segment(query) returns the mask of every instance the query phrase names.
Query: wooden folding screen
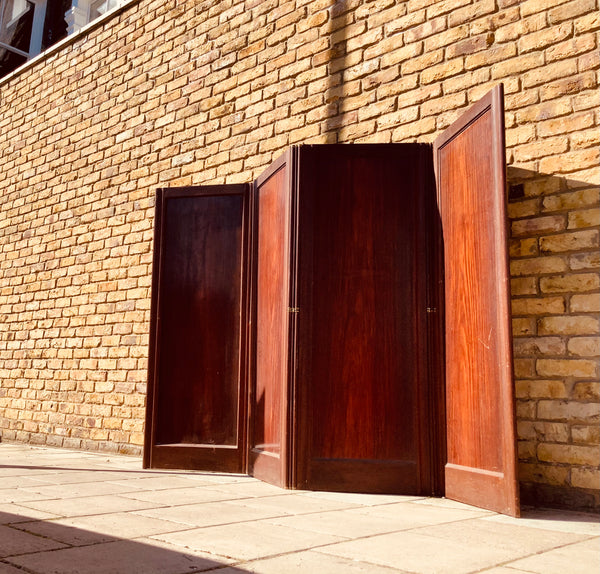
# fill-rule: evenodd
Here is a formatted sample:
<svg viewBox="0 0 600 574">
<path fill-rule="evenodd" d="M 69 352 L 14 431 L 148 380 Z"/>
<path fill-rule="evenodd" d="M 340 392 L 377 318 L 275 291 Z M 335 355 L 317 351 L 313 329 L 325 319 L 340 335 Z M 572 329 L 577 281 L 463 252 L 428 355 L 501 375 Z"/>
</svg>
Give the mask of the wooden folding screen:
<svg viewBox="0 0 600 574">
<path fill-rule="evenodd" d="M 500 87 L 480 101 L 431 146 L 418 144 L 298 146 L 289 150 L 250 186 L 218 186 L 158 191 L 157 203 L 147 422 L 144 465 L 246 472 L 276 485 L 299 488 L 417 494 L 444 493 L 448 497 L 511 514 L 518 514 L 504 196 L 504 156 L 502 95 Z M 440 294 L 445 276 L 445 298 Z"/>
<path fill-rule="evenodd" d="M 447 462 L 445 470 L 445 492 L 447 497 L 516 516 L 519 510 L 515 444 L 510 308 L 505 199 L 504 117 L 501 85 L 485 96 L 435 141 L 434 150 L 439 210 L 442 218 L 445 274 L 445 325 L 447 420 Z"/>
<path fill-rule="evenodd" d="M 240 185 L 166 189 L 157 191 L 154 249 L 152 310 L 144 465 L 148 467 L 201 469 L 240 472 L 245 471 L 246 441 L 246 342 L 248 185 Z"/>
</svg>

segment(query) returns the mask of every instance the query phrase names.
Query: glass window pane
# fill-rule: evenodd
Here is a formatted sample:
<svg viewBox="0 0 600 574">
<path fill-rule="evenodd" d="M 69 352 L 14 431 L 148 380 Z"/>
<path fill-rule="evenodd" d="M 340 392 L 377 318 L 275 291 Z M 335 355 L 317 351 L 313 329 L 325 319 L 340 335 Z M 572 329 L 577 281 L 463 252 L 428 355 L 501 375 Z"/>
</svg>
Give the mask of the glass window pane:
<svg viewBox="0 0 600 574">
<path fill-rule="evenodd" d="M 0 77 L 8 74 L 27 61 L 26 57 L 1 47 L 0 48 Z"/>
<path fill-rule="evenodd" d="M 7 0 L 1 3 L 0 43 L 16 48 L 24 52 L 29 53 L 29 49 L 31 38 L 34 9 L 34 5 L 32 2 L 20 0 Z"/>
</svg>

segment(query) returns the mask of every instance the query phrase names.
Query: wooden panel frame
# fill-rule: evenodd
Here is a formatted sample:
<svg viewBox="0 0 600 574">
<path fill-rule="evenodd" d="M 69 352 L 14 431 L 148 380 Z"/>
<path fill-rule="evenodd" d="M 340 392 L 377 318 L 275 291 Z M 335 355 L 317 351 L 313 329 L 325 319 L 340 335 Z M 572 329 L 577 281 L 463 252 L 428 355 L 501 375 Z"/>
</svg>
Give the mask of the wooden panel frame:
<svg viewBox="0 0 600 574">
<path fill-rule="evenodd" d="M 250 292 L 251 308 L 251 327 L 249 360 L 248 443 L 247 472 L 251 475 L 272 484 L 286 488 L 293 484 L 291 459 L 294 455 L 293 441 L 295 402 L 294 376 L 295 370 L 295 335 L 296 325 L 295 310 L 296 253 L 297 151 L 292 147 L 276 160 L 253 183 L 251 196 L 252 230 L 251 246 L 252 252 L 252 275 Z M 280 424 L 280 451 L 278 455 L 263 449 L 257 448 L 255 426 L 258 422 L 257 374 L 258 330 L 258 299 L 261 295 L 257 292 L 259 276 L 260 191 L 261 187 L 283 170 L 287 170 L 281 193 L 285 195 L 285 206 L 283 216 L 285 223 L 285 244 L 277 261 L 284 281 L 280 303 L 286 314 L 282 331 L 287 338 L 276 347 L 283 365 L 283 373 L 279 390 L 281 399 L 279 416 Z"/>
<path fill-rule="evenodd" d="M 299 197 L 298 218 L 300 227 L 298 254 L 298 287 L 299 291 L 297 388 L 295 454 L 293 465 L 295 487 L 322 490 L 417 494 L 443 493 L 443 469 L 442 465 L 444 437 L 443 409 L 438 408 L 443 397 L 443 360 L 439 321 L 437 280 L 440 272 L 436 254 L 439 225 L 435 216 L 436 210 L 432 149 L 428 144 L 404 144 L 364 145 L 351 145 L 299 146 Z M 312 453 L 311 431 L 315 429 L 311 416 L 315 406 L 309 400 L 309 388 L 314 377 L 311 343 L 315 317 L 312 269 L 313 263 L 312 254 L 319 240 L 314 237 L 314 210 L 312 204 L 312 191 L 323 174 L 311 162 L 314 153 L 350 161 L 354 158 L 362 161 L 373 155 L 378 159 L 385 158 L 389 166 L 402 165 L 403 153 L 409 153 L 411 159 L 403 161 L 418 171 L 419 189 L 411 190 L 416 201 L 415 208 L 420 215 L 421 243 L 419 251 L 422 255 L 417 266 L 420 270 L 422 282 L 418 291 L 419 302 L 413 319 L 419 326 L 417 337 L 422 355 L 417 368 L 419 382 L 414 390 L 418 413 L 415 431 L 417 435 L 416 461 L 350 458 L 338 458 L 326 459 Z M 426 274 L 434 279 L 425 279 Z M 399 185 L 390 181 L 388 185 Z"/>
<path fill-rule="evenodd" d="M 446 385 L 448 458 L 445 475 L 446 497 L 515 516 L 519 515 L 519 505 L 513 383 L 509 272 L 508 268 L 506 198 L 503 88 L 500 84 L 475 104 L 437 138 L 434 144 L 434 161 L 438 191 L 438 205 L 444 234 L 446 362 Z M 490 195 L 485 198 L 485 209 L 477 213 L 470 213 L 458 222 L 456 212 L 464 205 L 483 205 L 480 187 L 488 188 Z M 478 231 L 476 241 L 474 232 L 463 241 L 460 230 L 466 227 Z M 484 129 L 486 137 L 468 135 L 472 129 Z M 486 332 L 474 337 L 470 334 L 484 323 Z M 484 252 L 489 259 L 483 260 L 477 255 Z M 461 273 L 469 275 L 469 281 L 461 279 Z M 485 291 L 485 297 L 476 299 L 481 291 Z M 479 276 L 472 274 L 479 269 L 484 270 Z M 455 163 L 446 169 L 445 161 Z M 494 451 L 494 462 L 487 453 Z"/>
<path fill-rule="evenodd" d="M 179 468 L 242 473 L 246 467 L 247 441 L 246 413 L 247 409 L 247 334 L 249 263 L 249 198 L 250 186 L 246 184 L 223 185 L 157 189 L 155 209 L 150 334 L 145 434 L 143 461 L 144 468 Z M 170 444 L 157 444 L 157 425 L 160 348 L 161 280 L 165 247 L 163 238 L 166 204 L 171 199 L 234 196 L 242 197 L 240 293 L 239 338 L 239 361 L 237 412 L 237 431 L 235 445 L 174 443 Z"/>
</svg>

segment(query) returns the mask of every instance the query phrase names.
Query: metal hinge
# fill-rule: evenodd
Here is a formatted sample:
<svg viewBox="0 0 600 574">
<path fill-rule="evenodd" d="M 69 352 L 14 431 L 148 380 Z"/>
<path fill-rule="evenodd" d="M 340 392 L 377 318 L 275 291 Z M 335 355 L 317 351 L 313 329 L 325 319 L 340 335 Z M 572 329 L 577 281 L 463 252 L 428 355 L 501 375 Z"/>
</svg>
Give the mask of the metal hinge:
<svg viewBox="0 0 600 574">
<path fill-rule="evenodd" d="M 288 312 L 293 313 L 298 313 L 300 312 L 300 308 L 298 307 L 288 307 Z"/>
<path fill-rule="evenodd" d="M 427 313 L 435 313 L 437 312 L 437 308 L 431 307 L 427 307 L 426 310 Z"/>
</svg>

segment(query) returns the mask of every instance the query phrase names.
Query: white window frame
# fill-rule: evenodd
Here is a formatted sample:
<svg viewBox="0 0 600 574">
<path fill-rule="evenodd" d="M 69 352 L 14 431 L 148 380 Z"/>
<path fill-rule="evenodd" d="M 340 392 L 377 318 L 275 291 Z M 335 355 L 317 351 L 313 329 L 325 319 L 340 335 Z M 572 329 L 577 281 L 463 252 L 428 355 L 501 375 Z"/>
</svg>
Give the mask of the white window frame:
<svg viewBox="0 0 600 574">
<path fill-rule="evenodd" d="M 26 57 L 30 59 L 39 54 L 41 51 L 44 24 L 46 9 L 46 0 L 27 0 L 35 6 L 33 6 L 34 12 L 30 42 L 29 51 L 26 52 L 0 42 L 0 47 Z"/>
</svg>

